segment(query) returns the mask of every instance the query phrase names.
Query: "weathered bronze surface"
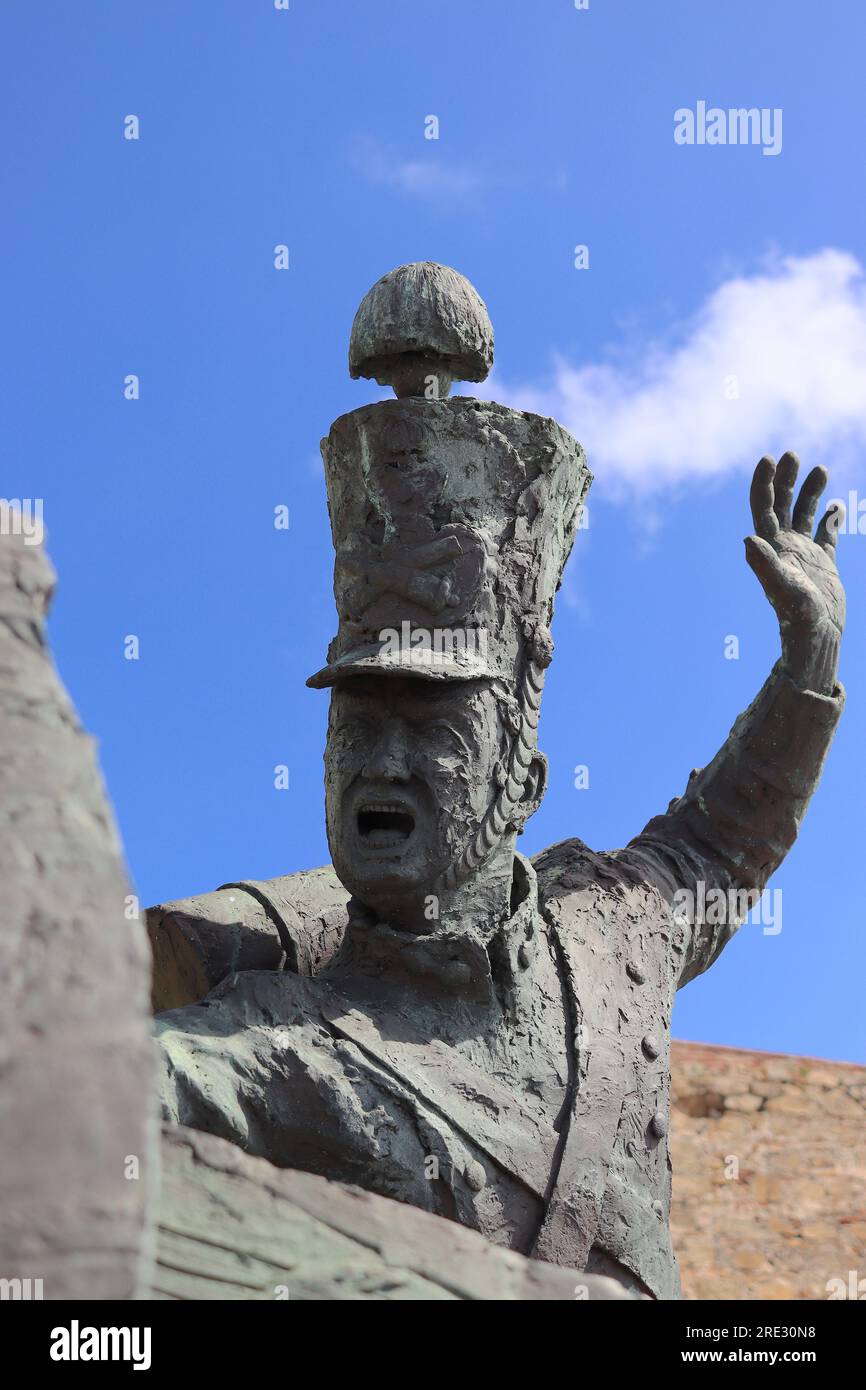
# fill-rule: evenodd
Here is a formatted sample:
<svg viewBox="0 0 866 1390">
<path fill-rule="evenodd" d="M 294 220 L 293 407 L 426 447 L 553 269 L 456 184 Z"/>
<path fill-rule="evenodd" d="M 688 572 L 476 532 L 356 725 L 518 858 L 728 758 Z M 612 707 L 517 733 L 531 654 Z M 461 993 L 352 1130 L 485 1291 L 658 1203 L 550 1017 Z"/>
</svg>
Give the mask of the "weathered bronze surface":
<svg viewBox="0 0 866 1390">
<path fill-rule="evenodd" d="M 716 756 L 626 848 L 599 854 L 572 838 L 529 861 L 516 852 L 516 838 L 544 795 L 547 765 L 536 739 L 554 599 L 591 478 L 580 446 L 552 420 L 469 398 L 444 399 L 453 376 L 482 379 L 493 353 L 484 306 L 455 272 L 427 265 L 394 271 L 370 293 L 354 327 L 351 370 L 393 383 L 399 399 L 363 407 L 336 421 L 323 447 L 334 546 L 339 631 L 311 685 L 332 689 L 325 767 L 327 825 L 333 867 L 154 909 L 149 923 L 157 957 L 156 1003 L 175 1005 L 157 1019 L 164 1116 L 224 1138 L 271 1162 L 351 1183 L 456 1220 L 499 1244 L 556 1264 L 613 1275 L 624 1288 L 662 1298 L 677 1297 L 678 1278 L 668 1230 L 671 1184 L 668 1139 L 670 1022 L 675 990 L 711 965 L 793 843 L 822 767 L 845 698 L 835 676 L 845 602 L 836 569 L 834 516 L 811 528 L 827 475 L 814 468 L 793 505 L 797 459 L 760 460 L 751 486 L 755 533 L 745 553 L 780 621 L 782 656 Z"/>
</svg>

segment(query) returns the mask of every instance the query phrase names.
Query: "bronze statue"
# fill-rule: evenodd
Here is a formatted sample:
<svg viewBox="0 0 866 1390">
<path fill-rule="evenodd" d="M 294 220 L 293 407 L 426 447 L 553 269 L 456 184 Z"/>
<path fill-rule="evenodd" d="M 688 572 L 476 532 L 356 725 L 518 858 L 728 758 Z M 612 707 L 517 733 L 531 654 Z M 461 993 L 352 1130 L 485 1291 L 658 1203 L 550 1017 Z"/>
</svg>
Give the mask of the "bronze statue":
<svg viewBox="0 0 866 1390">
<path fill-rule="evenodd" d="M 793 505 L 797 459 L 759 462 L 750 493 L 756 534 L 746 541 L 747 558 L 779 616 L 783 655 L 709 767 L 692 772 L 685 792 L 623 849 L 599 854 L 572 838 L 528 861 L 515 850 L 517 837 L 543 797 L 547 766 L 536 739 L 554 599 L 591 479 L 581 447 L 553 420 L 448 393 L 452 379 L 482 381 L 492 363 L 492 332 L 485 307 L 467 280 L 444 267 L 426 263 L 392 270 L 366 295 L 353 327 L 350 370 L 393 385 L 397 396 L 338 418 L 323 446 L 333 538 L 339 629 L 324 666 L 307 684 L 332 689 L 325 766 L 327 828 L 333 866 L 264 883 L 231 884 L 214 894 L 150 911 L 165 1118 L 211 1132 L 275 1163 L 340 1179 L 452 1218 L 498 1243 L 544 1260 L 614 1277 L 624 1289 L 660 1299 L 678 1296 L 678 1278 L 668 1230 L 671 1184 L 668 1140 L 670 1019 L 676 989 L 713 964 L 741 917 L 682 910 L 715 888 L 737 904 L 754 901 L 795 840 L 845 699 L 835 677 L 845 601 L 835 565 L 835 520 L 829 513 L 811 534 L 825 472 L 813 468 Z"/>
</svg>

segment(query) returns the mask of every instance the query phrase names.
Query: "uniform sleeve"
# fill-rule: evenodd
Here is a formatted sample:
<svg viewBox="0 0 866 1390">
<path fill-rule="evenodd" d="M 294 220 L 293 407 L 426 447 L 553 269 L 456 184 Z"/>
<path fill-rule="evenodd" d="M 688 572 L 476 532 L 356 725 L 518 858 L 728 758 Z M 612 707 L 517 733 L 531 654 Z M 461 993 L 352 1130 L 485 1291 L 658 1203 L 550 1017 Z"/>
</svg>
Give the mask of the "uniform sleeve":
<svg viewBox="0 0 866 1390">
<path fill-rule="evenodd" d="M 818 780 L 844 703 L 844 689 L 837 683 L 831 696 L 800 689 L 787 675 L 779 662 L 749 708 L 739 716 L 722 748 L 707 767 L 693 771 L 684 794 L 672 802 L 666 814 L 655 817 L 619 855 L 653 882 L 688 930 L 680 986 L 709 967 L 730 939 L 793 844 Z M 726 909 L 717 905 L 724 894 Z M 708 894 L 713 905 L 706 910 Z"/>
</svg>

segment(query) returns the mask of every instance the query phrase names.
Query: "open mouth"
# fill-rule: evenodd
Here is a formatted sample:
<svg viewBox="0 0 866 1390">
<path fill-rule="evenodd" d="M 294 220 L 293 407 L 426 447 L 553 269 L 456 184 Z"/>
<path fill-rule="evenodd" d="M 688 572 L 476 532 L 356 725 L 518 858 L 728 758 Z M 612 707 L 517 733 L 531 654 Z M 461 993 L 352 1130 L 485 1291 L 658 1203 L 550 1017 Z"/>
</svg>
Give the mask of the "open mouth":
<svg viewBox="0 0 866 1390">
<path fill-rule="evenodd" d="M 357 825 L 359 837 L 363 845 L 371 849 L 387 849 L 399 847 L 405 844 L 415 829 L 415 816 L 399 803 L 363 803 L 357 813 Z"/>
</svg>

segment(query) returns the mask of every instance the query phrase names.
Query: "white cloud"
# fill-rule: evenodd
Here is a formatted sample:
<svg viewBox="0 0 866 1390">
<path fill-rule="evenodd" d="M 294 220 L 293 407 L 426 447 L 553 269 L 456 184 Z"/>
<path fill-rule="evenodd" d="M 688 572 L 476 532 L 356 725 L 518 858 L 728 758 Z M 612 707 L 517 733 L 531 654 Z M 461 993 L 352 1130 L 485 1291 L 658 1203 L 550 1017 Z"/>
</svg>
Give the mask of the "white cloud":
<svg viewBox="0 0 866 1390">
<path fill-rule="evenodd" d="M 403 194 L 437 202 L 445 200 L 459 200 L 476 194 L 482 186 L 482 176 L 469 166 L 445 162 L 435 147 L 435 142 L 429 142 L 423 157 L 412 159 L 400 158 L 376 141 L 368 137 L 357 139 L 355 147 L 355 160 L 360 172 L 371 182 L 391 188 Z"/>
<path fill-rule="evenodd" d="M 694 315 L 663 343 L 646 342 L 635 356 L 576 366 L 556 356 L 549 384 L 514 386 L 498 381 L 492 395 L 508 404 L 550 415 L 561 421 L 584 445 L 601 490 L 615 495 L 626 483 L 645 492 L 689 480 L 751 470 L 761 454 L 796 450 L 805 469 L 821 461 L 832 470 L 831 491 L 854 479 L 866 450 L 866 285 L 863 268 L 851 254 L 830 248 L 809 256 L 776 259 L 759 274 L 729 279 L 712 292 Z M 729 400 L 731 378 L 736 378 L 739 397 Z"/>
</svg>

